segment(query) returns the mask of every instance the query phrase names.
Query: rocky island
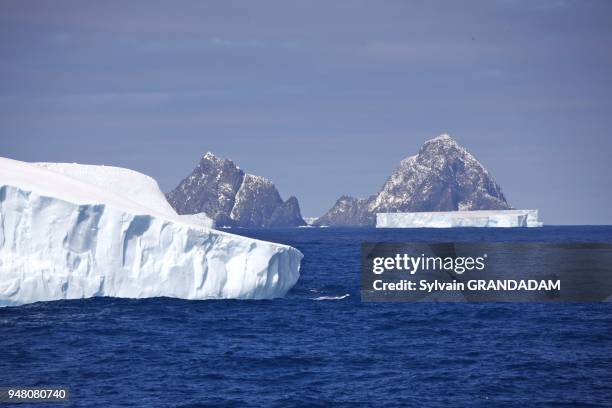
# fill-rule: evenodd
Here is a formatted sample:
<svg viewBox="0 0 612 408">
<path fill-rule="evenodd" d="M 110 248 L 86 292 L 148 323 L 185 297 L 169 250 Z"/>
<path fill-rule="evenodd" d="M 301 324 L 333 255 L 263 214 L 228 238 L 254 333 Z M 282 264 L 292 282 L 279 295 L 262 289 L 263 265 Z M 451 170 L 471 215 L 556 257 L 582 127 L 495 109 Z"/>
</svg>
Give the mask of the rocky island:
<svg viewBox="0 0 612 408">
<path fill-rule="evenodd" d="M 379 192 L 366 198 L 358 198 L 342 195 L 328 212 L 313 223 L 319 226 L 376 226 L 376 213 L 405 213 L 492 210 L 508 210 L 512 209 L 498 185 L 488 171 L 474 156 L 447 134 L 443 134 L 424 143 L 417 155 L 404 159 L 383 186 Z"/>
<path fill-rule="evenodd" d="M 292 196 L 283 201 L 277 189 L 271 181 L 263 177 L 245 173 L 231 160 L 224 158 L 220 158 L 208 151 L 202 158 L 191 174 L 181 181 L 177 187 L 166 195 L 168 201 L 178 214 L 194 214 L 203 213 L 214 220 L 215 226 L 220 227 L 234 227 L 257 228 L 292 227 L 307 225 L 301 215 L 298 200 Z"/>
</svg>

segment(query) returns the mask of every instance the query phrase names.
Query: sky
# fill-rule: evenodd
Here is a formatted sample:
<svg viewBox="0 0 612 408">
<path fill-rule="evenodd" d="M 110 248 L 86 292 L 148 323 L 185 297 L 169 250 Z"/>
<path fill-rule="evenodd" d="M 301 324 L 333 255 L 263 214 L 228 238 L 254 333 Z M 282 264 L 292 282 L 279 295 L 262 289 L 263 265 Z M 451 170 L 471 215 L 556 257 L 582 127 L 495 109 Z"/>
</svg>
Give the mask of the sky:
<svg viewBox="0 0 612 408">
<path fill-rule="evenodd" d="M 0 156 L 29 161 L 75 162 L 129 167 L 155 177 L 164 191 L 173 189 L 207 151 L 233 160 L 247 172 L 272 179 L 285 199 L 294 194 L 299 200 L 304 216 L 322 216 L 342 194 L 366 196 L 378 191 L 401 159 L 416 153 L 425 140 L 447 132 L 474 154 L 493 175 L 511 205 L 517 208 L 538 208 L 546 224 L 612 224 L 612 2 L 604 0 L 384 1 L 49 1 L 5 0 L 0 3 Z"/>
</svg>

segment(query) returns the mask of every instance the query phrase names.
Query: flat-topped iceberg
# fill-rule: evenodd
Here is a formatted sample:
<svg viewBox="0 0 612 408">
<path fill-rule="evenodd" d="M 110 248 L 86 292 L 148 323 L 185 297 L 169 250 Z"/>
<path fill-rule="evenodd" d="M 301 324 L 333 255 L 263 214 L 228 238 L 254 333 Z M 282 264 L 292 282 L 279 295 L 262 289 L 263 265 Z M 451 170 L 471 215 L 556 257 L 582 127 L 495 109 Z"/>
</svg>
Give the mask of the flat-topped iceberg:
<svg viewBox="0 0 612 408">
<path fill-rule="evenodd" d="M 178 216 L 166 200 L 154 179 L 139 173 L 122 168 L 71 164 L 29 163 L 0 158 L 0 305 L 16 305 L 39 301 L 106 296 L 138 298 L 164 296 L 188 299 L 265 299 L 281 297 L 297 282 L 302 254 L 292 247 L 243 237 L 211 229 L 212 221 L 204 216 Z"/>
<path fill-rule="evenodd" d="M 481 211 L 461 211 L 394 213 L 376 213 L 376 228 L 444 228 L 467 227 L 541 227 L 542 223 L 538 219 L 538 210 L 485 210 Z"/>
</svg>

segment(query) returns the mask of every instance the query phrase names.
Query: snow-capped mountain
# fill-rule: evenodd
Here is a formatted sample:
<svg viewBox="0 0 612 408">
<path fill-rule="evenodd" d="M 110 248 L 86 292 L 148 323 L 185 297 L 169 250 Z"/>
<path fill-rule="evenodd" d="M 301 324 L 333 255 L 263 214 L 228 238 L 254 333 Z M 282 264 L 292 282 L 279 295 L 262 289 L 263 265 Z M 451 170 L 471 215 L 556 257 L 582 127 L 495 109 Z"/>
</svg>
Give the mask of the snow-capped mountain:
<svg viewBox="0 0 612 408">
<path fill-rule="evenodd" d="M 316 225 L 338 225 L 370 226 L 375 224 L 375 214 L 381 212 L 408 212 L 472 210 L 502 210 L 511 208 L 507 202 L 500 188 L 486 169 L 476 158 L 446 133 L 424 143 L 417 155 L 404 159 L 377 194 L 364 199 L 342 196 L 328 212 L 317 220 Z"/>
<path fill-rule="evenodd" d="M 293 196 L 283 202 L 278 191 L 272 182 L 266 178 L 245 173 L 231 160 L 217 157 L 208 151 L 202 158 L 194 170 L 172 191 L 167 194 L 168 201 L 179 214 L 193 214 L 203 212 L 213 219 L 218 226 L 259 227 L 289 227 L 306 225 L 300 214 L 299 202 Z"/>
</svg>

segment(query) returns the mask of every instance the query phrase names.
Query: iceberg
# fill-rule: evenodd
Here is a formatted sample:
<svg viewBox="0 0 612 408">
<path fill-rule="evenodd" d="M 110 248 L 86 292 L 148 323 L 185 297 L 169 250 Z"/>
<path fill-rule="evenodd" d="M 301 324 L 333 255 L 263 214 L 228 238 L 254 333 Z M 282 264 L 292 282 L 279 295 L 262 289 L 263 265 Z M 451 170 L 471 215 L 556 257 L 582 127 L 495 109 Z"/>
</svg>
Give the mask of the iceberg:
<svg viewBox="0 0 612 408">
<path fill-rule="evenodd" d="M 444 228 L 467 227 L 540 227 L 544 224 L 538 220 L 538 210 L 485 210 L 481 211 L 460 211 L 393 213 L 376 213 L 376 228 Z"/>
<path fill-rule="evenodd" d="M 172 209 L 154 179 L 134 171 L 117 167 L 56 163 L 28 163 L 0 157 L 0 307 L 42 301 L 107 296 L 137 298 L 164 296 L 188 299 L 267 299 L 281 297 L 298 281 L 302 254 L 292 247 L 239 236 L 211 229 L 212 220 L 202 214 L 180 216 Z"/>
</svg>

